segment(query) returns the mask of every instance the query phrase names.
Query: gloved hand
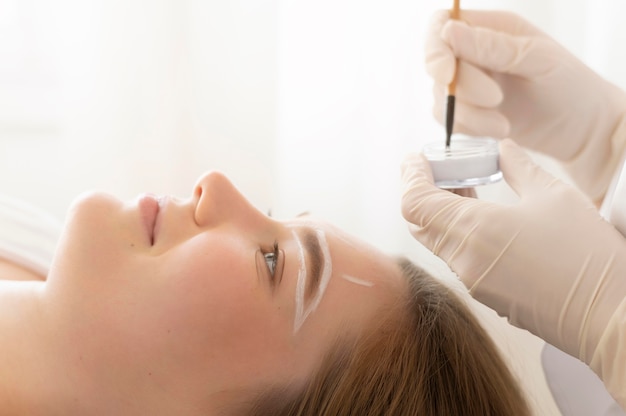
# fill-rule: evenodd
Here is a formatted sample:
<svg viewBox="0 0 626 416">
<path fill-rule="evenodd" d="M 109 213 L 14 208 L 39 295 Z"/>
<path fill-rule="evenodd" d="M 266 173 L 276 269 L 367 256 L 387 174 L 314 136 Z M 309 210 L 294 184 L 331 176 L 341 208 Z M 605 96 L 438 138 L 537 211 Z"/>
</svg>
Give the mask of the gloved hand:
<svg viewBox="0 0 626 416">
<path fill-rule="evenodd" d="M 500 165 L 506 180 L 520 198 L 518 204 L 506 205 L 460 196 L 434 186 L 430 166 L 421 154 L 409 156 L 402 166 L 404 189 L 402 200 L 402 211 L 414 237 L 448 264 L 470 291 L 472 296 L 504 316 L 514 325 L 528 330 L 560 349 L 589 363 L 613 313 L 626 297 L 626 241 L 614 227 L 603 219 L 589 199 L 577 189 L 556 179 L 533 162 L 522 149 L 508 139 L 500 142 Z"/>
<path fill-rule="evenodd" d="M 451 81 L 455 68 L 455 56 L 459 58 L 456 95 L 455 130 L 472 135 L 499 138 L 510 137 L 522 146 L 551 156 L 562 162 L 566 170 L 581 189 L 596 202 L 602 199 L 626 147 L 626 94 L 590 69 L 554 40 L 520 17 L 506 12 L 461 10 L 461 20 L 451 20 L 448 11 L 442 10 L 434 15 L 427 37 L 425 58 L 427 71 L 434 79 L 435 117 L 443 123 L 446 94 L 444 89 Z"/>
</svg>

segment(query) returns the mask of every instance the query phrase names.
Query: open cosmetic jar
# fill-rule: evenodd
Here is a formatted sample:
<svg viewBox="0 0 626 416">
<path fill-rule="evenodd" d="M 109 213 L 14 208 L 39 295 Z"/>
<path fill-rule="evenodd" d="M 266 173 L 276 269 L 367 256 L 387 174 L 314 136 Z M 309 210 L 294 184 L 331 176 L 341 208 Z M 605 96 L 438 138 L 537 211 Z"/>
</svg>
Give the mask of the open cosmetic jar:
<svg viewBox="0 0 626 416">
<path fill-rule="evenodd" d="M 435 184 L 438 188 L 448 189 L 474 187 L 494 183 L 502 179 L 502 173 L 499 168 L 499 161 L 498 143 L 495 139 L 472 137 L 456 134 L 451 137 L 449 149 L 447 149 L 444 141 L 433 142 L 425 145 L 423 149 L 423 153 L 429 162 L 432 171 Z"/>
</svg>

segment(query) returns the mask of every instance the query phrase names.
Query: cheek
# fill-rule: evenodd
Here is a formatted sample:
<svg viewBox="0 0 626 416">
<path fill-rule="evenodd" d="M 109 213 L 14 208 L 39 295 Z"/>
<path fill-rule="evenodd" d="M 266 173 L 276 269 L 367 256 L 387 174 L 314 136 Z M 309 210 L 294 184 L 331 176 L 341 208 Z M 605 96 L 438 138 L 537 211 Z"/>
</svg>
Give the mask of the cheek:
<svg viewBox="0 0 626 416">
<path fill-rule="evenodd" d="M 272 301 L 269 290 L 258 282 L 253 256 L 248 264 L 245 259 L 234 257 L 225 251 L 208 253 L 200 258 L 188 258 L 167 277 L 171 280 L 168 307 L 162 321 L 166 327 L 168 337 L 176 342 L 168 347 L 178 357 L 184 356 L 190 372 L 212 375 L 212 379 L 241 386 L 272 374 L 289 374 L 295 366 L 292 351 L 290 333 L 292 320 L 280 305 Z"/>
<path fill-rule="evenodd" d="M 229 246 L 222 241 L 218 245 L 204 244 L 200 247 L 221 247 L 209 250 L 191 246 L 183 247 L 172 255 L 168 263 L 169 271 L 163 277 L 168 280 L 167 301 L 162 322 L 173 328 L 181 339 L 186 339 L 189 345 L 197 345 L 202 354 L 225 354 L 245 356 L 272 339 L 276 339 L 288 324 L 277 304 L 273 301 L 267 288 L 261 285 L 257 277 L 253 250 L 247 257 L 237 247 Z"/>
<path fill-rule="evenodd" d="M 179 257 L 170 275 L 169 310 L 162 320 L 172 329 L 176 343 L 173 347 L 178 356 L 183 355 L 193 360 L 188 361 L 192 371 L 199 371 L 204 374 L 211 373 L 215 379 L 227 380 L 240 385 L 269 377 L 282 377 L 293 372 L 300 365 L 292 336 L 293 326 L 293 312 L 288 306 L 281 303 L 257 277 L 254 251 L 247 251 L 249 255 L 237 255 L 242 251 L 233 248 L 229 251 L 222 241 L 221 250 L 206 252 L 188 249 L 186 253 L 195 252 L 195 256 Z"/>
</svg>

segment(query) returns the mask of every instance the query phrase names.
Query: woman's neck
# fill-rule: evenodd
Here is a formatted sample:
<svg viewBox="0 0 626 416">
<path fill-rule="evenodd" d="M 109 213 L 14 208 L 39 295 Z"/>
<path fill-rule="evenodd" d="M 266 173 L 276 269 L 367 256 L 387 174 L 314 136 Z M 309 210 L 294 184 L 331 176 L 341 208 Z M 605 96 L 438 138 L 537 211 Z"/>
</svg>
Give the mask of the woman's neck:
<svg viewBox="0 0 626 416">
<path fill-rule="evenodd" d="M 35 345 L 45 345 L 46 341 L 34 335 L 40 332 L 41 328 L 37 313 L 38 293 L 45 277 L 4 258 L 0 258 L 0 358 L 0 405 L 8 415 L 29 413 L 34 410 L 29 406 L 36 404 L 28 397 L 30 392 L 37 388 L 31 377 L 41 359 Z"/>
<path fill-rule="evenodd" d="M 49 341 L 41 337 L 43 326 L 38 306 L 38 293 L 43 282 L 31 281 L 17 281 L 1 280 L 0 285 L 0 405 L 8 414 L 30 413 L 31 409 L 26 407 L 35 403 L 27 403 L 29 394 L 33 390 L 39 388 L 35 375 L 40 370 L 43 377 L 47 365 L 42 347 Z"/>
<path fill-rule="evenodd" d="M 120 364 L 103 358 L 109 358 L 103 345 L 96 345 L 91 341 L 92 327 L 75 329 L 74 322 L 76 312 L 62 298 L 45 277 L 19 266 L 0 259 L 0 407 L 2 416 L 22 415 L 43 416 L 55 414 L 175 414 L 156 401 L 151 411 L 145 412 L 136 408 L 144 406 L 146 397 L 155 398 L 154 394 L 147 394 L 142 401 L 140 391 L 120 387 L 124 379 L 113 379 L 111 374 L 116 372 Z M 107 384 L 104 379 L 113 382 Z"/>
<path fill-rule="evenodd" d="M 16 281 L 0 280 L 0 407 L 3 415 L 11 415 L 80 414 L 80 403 L 76 401 L 72 402 L 72 398 L 81 397 L 81 386 L 73 378 L 74 373 L 68 365 L 66 358 L 69 352 L 63 350 L 66 346 L 61 343 L 58 333 L 63 331 L 49 318 L 45 303 L 45 282 L 37 281 Z"/>
<path fill-rule="evenodd" d="M 88 340 L 92 334 L 89 330 L 77 331 L 72 329 L 72 316 L 64 309 L 59 313 L 59 300 L 52 292 L 49 282 L 0 280 L 0 407 L 2 416 L 24 415 L 35 416 L 47 416 L 51 414 L 75 415 L 92 414 L 169 414 L 162 405 L 147 412 L 135 408 L 145 406 L 146 397 L 156 398 L 152 391 L 145 397 L 141 397 L 141 386 L 136 386 L 140 390 L 124 388 L 124 376 L 120 374 L 119 379 L 110 378 L 119 368 L 119 363 L 101 359 L 109 356 Z"/>
</svg>

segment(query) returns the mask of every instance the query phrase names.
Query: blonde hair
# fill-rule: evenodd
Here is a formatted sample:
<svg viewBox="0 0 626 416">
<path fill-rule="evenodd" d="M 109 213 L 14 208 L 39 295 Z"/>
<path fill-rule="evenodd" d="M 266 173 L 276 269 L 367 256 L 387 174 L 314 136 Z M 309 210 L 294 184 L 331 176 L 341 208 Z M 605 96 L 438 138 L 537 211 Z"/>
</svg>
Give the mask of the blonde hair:
<svg viewBox="0 0 626 416">
<path fill-rule="evenodd" d="M 294 392 L 288 388 L 270 389 L 257 400 L 250 413 L 254 416 L 324 416 L 356 415 L 363 416 L 403 415 L 412 416 L 444 415 L 449 416 L 529 415 L 530 411 L 516 382 L 500 355 L 495 345 L 464 303 L 447 287 L 403 257 L 398 262 L 403 275 L 408 279 L 409 295 L 375 324 L 373 330 L 351 342 L 343 339 L 329 351 L 318 370 L 304 388 Z"/>
</svg>

